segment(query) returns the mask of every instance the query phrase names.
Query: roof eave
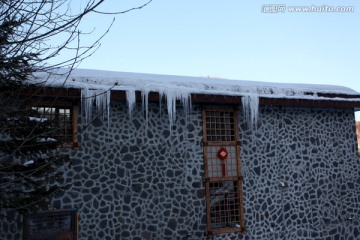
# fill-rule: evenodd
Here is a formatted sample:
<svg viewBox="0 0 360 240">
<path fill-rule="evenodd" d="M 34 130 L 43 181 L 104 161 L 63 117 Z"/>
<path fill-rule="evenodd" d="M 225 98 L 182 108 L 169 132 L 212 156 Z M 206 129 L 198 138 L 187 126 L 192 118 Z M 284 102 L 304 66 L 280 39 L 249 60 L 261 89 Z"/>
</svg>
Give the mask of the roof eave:
<svg viewBox="0 0 360 240">
<path fill-rule="evenodd" d="M 330 94 L 319 94 L 318 98 L 305 98 L 286 97 L 260 96 L 259 104 L 265 106 L 275 106 L 298 107 L 310 107 L 333 108 L 353 108 L 360 109 L 360 95 L 349 95 L 332 93 Z M 80 100 L 82 90 L 73 88 L 62 88 L 42 87 L 40 88 L 31 88 L 26 91 L 26 95 L 30 95 L 36 97 L 45 97 L 68 98 Z M 235 105 L 241 103 L 241 96 L 220 95 L 200 94 L 191 94 L 191 100 L 193 104 L 228 104 Z M 126 100 L 126 91 L 116 90 L 111 92 L 111 99 L 118 100 Z M 149 102 L 159 102 L 159 93 L 153 92 L 149 92 Z M 137 90 L 136 95 L 137 101 L 141 102 L 141 92 Z"/>
</svg>

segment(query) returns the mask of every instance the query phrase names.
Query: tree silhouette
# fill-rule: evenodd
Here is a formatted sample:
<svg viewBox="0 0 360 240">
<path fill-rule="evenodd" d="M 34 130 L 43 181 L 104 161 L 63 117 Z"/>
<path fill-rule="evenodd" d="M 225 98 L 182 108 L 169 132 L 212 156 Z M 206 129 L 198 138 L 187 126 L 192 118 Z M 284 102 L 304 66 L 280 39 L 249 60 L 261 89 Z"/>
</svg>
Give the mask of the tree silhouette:
<svg viewBox="0 0 360 240">
<path fill-rule="evenodd" d="M 64 139 L 55 133 L 59 132 L 59 120 L 63 115 L 56 115 L 54 119 L 46 118 L 39 114 L 38 109 L 30 107 L 28 102 L 34 98 L 34 91 L 38 91 L 41 86 L 34 87 L 27 84 L 35 72 L 42 72 L 53 73 L 56 69 L 65 67 L 69 70 L 64 74 L 69 74 L 78 64 L 96 51 L 100 45 L 100 41 L 110 28 L 111 24 L 89 45 L 81 45 L 81 39 L 93 33 L 82 31 L 80 23 L 84 21 L 84 17 L 90 14 L 121 14 L 142 8 L 149 4 L 151 0 L 140 6 L 122 11 L 108 12 L 102 12 L 101 7 L 105 0 L 89 0 L 85 5 L 74 10 L 70 0 L 21 0 L 17 1 L 9 0 L 2 0 L 0 4 L 0 158 L 0 209 L 11 209 L 22 212 L 47 207 L 47 203 L 55 193 L 64 190 L 67 186 L 62 179 L 62 173 L 71 162 L 68 156 L 58 151 L 58 147 L 63 144 Z M 59 96 L 55 96 L 51 99 L 52 103 L 43 111 L 51 111 Z M 67 59 L 62 59 L 57 57 L 66 52 Z"/>
</svg>

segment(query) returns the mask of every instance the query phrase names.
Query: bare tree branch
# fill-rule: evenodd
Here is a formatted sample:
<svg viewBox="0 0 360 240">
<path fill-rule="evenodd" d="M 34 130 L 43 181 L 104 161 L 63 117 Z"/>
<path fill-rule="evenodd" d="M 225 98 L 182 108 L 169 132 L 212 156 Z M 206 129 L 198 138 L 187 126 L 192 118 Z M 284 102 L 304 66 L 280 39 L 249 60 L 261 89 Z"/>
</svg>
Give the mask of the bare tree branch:
<svg viewBox="0 0 360 240">
<path fill-rule="evenodd" d="M 148 1 L 148 2 L 138 7 L 134 7 L 123 11 L 113 12 L 106 12 L 94 10 L 92 11 L 100 14 L 110 15 L 114 15 L 123 14 L 136 10 L 139 10 L 145 7 L 153 1 L 151 0 Z"/>
</svg>

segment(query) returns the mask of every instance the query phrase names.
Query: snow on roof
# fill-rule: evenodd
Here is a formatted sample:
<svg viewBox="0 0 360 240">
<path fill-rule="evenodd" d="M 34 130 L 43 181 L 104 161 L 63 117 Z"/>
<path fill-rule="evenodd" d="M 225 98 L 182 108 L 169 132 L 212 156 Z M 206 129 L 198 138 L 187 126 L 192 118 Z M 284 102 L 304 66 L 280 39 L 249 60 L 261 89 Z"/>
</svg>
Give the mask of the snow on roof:
<svg viewBox="0 0 360 240">
<path fill-rule="evenodd" d="M 297 84 L 234 80 L 215 78 L 178 76 L 122 72 L 105 71 L 82 69 L 74 69 L 65 83 L 65 75 L 53 75 L 48 78 L 44 84 L 48 86 L 83 89 L 114 90 L 121 90 L 125 91 L 130 90 L 145 92 L 157 92 L 161 93 L 172 92 L 181 92 L 185 93 L 218 95 L 239 96 L 245 96 L 250 94 L 254 94 L 260 97 L 281 98 L 304 98 L 308 99 L 320 97 L 316 94 L 320 94 L 360 95 L 358 92 L 346 87 L 334 85 L 302 84 Z M 36 81 L 43 81 L 46 75 L 37 73 L 36 77 L 40 77 Z M 66 72 L 66 69 L 61 69 L 58 73 L 62 74 Z"/>
<path fill-rule="evenodd" d="M 259 97 L 272 98 L 305 99 L 314 100 L 338 100 L 355 101 L 360 102 L 360 94 L 352 89 L 340 86 L 328 85 L 304 84 L 291 84 L 236 80 L 232 80 L 216 78 L 196 77 L 134 73 L 76 69 L 67 76 L 67 69 L 60 69 L 58 72 L 51 74 L 40 73 L 34 74 L 34 78 L 29 80 L 29 83 L 38 84 L 49 87 L 75 88 L 81 90 L 83 109 L 86 121 L 92 120 L 92 115 L 91 117 L 94 99 L 96 103 L 96 111 L 99 113 L 105 113 L 109 116 L 110 91 L 125 91 L 128 108 L 130 117 L 136 101 L 135 92 L 140 90 L 143 100 L 143 106 L 145 110 L 146 122 L 148 117 L 148 94 L 151 92 L 158 92 L 161 98 L 165 97 L 166 100 L 170 129 L 175 120 L 176 108 L 177 101 L 180 100 L 183 105 L 186 112 L 191 108 L 191 94 L 217 95 L 232 96 L 241 96 L 244 114 L 250 127 L 256 127 L 258 117 L 259 101 Z M 332 96 L 328 96 L 325 94 L 331 94 Z"/>
</svg>

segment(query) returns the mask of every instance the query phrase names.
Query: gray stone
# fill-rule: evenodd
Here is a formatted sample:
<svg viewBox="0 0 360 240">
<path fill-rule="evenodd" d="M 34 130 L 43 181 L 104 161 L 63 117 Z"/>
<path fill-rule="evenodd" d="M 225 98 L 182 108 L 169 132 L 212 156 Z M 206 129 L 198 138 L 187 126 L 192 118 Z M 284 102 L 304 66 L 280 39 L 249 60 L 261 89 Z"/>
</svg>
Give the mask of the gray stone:
<svg viewBox="0 0 360 240">
<path fill-rule="evenodd" d="M 150 104 L 147 127 L 142 110 L 138 105 L 133 111 L 132 121 L 129 121 L 126 103 L 113 101 L 111 110 L 109 128 L 107 121 L 97 120 L 86 128 L 79 138 L 81 147 L 70 151 L 65 149 L 60 150 L 70 154 L 74 164 L 64 179 L 71 184 L 68 190 L 54 199 L 52 206 L 61 209 L 79 209 L 79 240 L 92 239 L 186 239 L 186 237 L 205 240 L 207 227 L 204 175 L 202 136 L 202 119 L 200 107 L 196 105 L 187 118 L 182 110 L 176 112 L 176 128 L 169 130 L 167 111 L 165 106 L 160 110 L 158 104 Z M 353 110 L 312 109 L 268 107 L 260 107 L 260 122 L 257 129 L 249 129 L 241 110 L 239 111 L 240 157 L 242 170 L 245 219 L 247 229 L 245 233 L 220 234 L 211 238 L 215 240 L 224 239 L 281 239 L 317 239 L 321 240 L 350 239 L 358 239 L 360 232 L 359 223 L 357 219 L 360 208 L 359 196 L 360 196 L 359 160 L 355 155 L 356 147 L 353 116 Z M 14 222 L 5 223 L 0 218 L 0 239 L 20 239 L 21 225 Z M 85 129 L 86 123 L 80 121 L 78 129 Z M 13 220 L 21 217 L 12 216 Z M 285 183 L 283 188 L 279 182 Z"/>
</svg>

